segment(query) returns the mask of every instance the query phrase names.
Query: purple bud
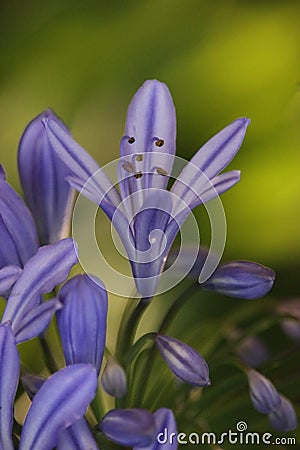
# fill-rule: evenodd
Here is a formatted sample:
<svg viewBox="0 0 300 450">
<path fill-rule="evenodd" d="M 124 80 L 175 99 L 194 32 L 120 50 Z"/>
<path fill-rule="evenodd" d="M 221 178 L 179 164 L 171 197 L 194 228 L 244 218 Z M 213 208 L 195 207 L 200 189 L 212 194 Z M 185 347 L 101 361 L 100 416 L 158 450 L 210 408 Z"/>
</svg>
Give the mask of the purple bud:
<svg viewBox="0 0 300 450">
<path fill-rule="evenodd" d="M 286 334 L 293 340 L 298 343 L 300 342 L 300 299 L 295 299 L 289 300 L 281 303 L 278 308 L 278 311 L 281 316 L 285 316 L 281 321 L 281 327 Z"/>
<path fill-rule="evenodd" d="M 193 385 L 200 386 L 207 386 L 211 384 L 209 377 L 209 369 L 207 364 L 203 357 L 194 349 L 186 344 L 172 337 L 157 334 L 156 339 L 156 344 L 163 358 L 173 373 L 182 380 Z"/>
<path fill-rule="evenodd" d="M 60 239 L 68 236 L 69 226 L 72 211 L 73 199 L 73 194 L 65 177 L 70 174 L 66 168 L 56 155 L 48 139 L 46 131 L 42 123 L 43 118 L 54 118 L 60 123 L 64 130 L 68 132 L 65 126 L 51 110 L 46 110 L 31 121 L 25 130 L 20 141 L 18 155 L 18 165 L 20 178 L 26 201 L 35 219 L 41 244 L 53 243 Z"/>
<path fill-rule="evenodd" d="M 240 342 L 236 349 L 236 353 L 243 362 L 247 365 L 251 367 L 255 367 L 259 366 L 268 360 L 269 356 L 270 356 L 269 351 L 265 343 L 261 339 L 256 336 L 248 336 Z"/>
<path fill-rule="evenodd" d="M 219 266 L 211 277 L 200 286 L 208 290 L 214 291 L 227 296 L 245 299 L 255 299 L 263 297 L 269 292 L 273 285 L 275 278 L 275 272 L 269 268 L 254 262 L 246 261 L 230 261 Z"/>
<path fill-rule="evenodd" d="M 269 421 L 272 427 L 276 430 L 286 432 L 291 431 L 296 429 L 298 425 L 295 410 L 291 402 L 285 397 L 282 396 L 280 397 L 281 401 L 280 406 L 269 414 Z"/>
<path fill-rule="evenodd" d="M 250 395 L 254 408 L 259 412 L 264 414 L 268 414 L 278 408 L 280 404 L 280 396 L 278 392 L 270 380 L 269 380 L 258 372 L 252 369 L 248 371 L 248 376 L 250 391 Z"/>
<path fill-rule="evenodd" d="M 106 365 L 102 374 L 101 381 L 103 389 L 109 394 L 114 397 L 119 398 L 124 397 L 127 391 L 127 381 L 126 374 L 124 369 L 118 362 L 115 358 L 109 357 L 106 363 Z"/>
<path fill-rule="evenodd" d="M 103 418 L 100 426 L 101 430 L 106 436 L 110 440 L 120 445 L 131 447 L 147 447 L 154 441 L 155 435 L 155 423 L 154 416 L 146 410 L 137 408 L 133 408 L 131 409 L 114 409 L 108 412 Z"/>
<path fill-rule="evenodd" d="M 107 293 L 103 285 L 99 279 L 84 274 L 74 276 L 63 286 L 59 293 L 59 300 L 63 305 L 62 309 L 57 312 L 57 321 L 67 365 L 78 363 L 89 363 L 94 366 L 99 374 L 101 366 L 105 344 L 106 332 L 107 310 L 108 306 Z"/>
</svg>

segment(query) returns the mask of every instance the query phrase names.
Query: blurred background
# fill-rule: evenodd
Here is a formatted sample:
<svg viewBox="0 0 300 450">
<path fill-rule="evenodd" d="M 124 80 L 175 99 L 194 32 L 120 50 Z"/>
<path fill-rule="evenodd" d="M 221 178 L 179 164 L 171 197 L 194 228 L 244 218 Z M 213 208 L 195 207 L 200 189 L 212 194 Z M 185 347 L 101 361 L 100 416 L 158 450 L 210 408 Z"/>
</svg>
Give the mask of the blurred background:
<svg viewBox="0 0 300 450">
<path fill-rule="evenodd" d="M 70 127 L 74 136 L 102 165 L 118 157 L 127 107 L 134 93 L 146 79 L 155 78 L 165 82 L 172 93 L 177 112 L 178 129 L 177 154 L 187 160 L 210 137 L 238 117 L 248 116 L 252 121 L 242 148 L 229 168 L 242 170 L 241 182 L 222 197 L 227 219 L 228 230 L 225 259 L 253 259 L 276 269 L 277 277 L 271 300 L 299 295 L 300 243 L 299 229 L 300 209 L 299 165 L 300 109 L 299 73 L 300 65 L 300 2 L 296 0 L 222 0 L 126 0 L 103 1 L 55 0 L 49 2 L 2 0 L 0 6 L 0 154 L 10 182 L 20 192 L 16 163 L 18 143 L 26 124 L 44 109 L 51 107 Z M 188 319 L 194 312 L 187 309 L 185 315 Z M 196 216 L 201 220 L 203 212 L 197 211 Z M 221 299 L 214 305 L 224 304 Z"/>
</svg>

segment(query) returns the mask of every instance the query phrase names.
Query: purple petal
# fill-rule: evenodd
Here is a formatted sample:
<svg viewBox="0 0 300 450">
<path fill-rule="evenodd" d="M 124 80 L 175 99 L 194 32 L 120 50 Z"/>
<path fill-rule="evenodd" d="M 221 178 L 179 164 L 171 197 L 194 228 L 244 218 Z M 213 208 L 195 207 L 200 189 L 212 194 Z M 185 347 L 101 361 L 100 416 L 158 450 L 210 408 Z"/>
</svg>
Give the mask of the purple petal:
<svg viewBox="0 0 300 450">
<path fill-rule="evenodd" d="M 30 310 L 17 326 L 15 327 L 14 331 L 17 343 L 20 343 L 38 336 L 43 333 L 48 326 L 56 310 L 61 307 L 61 305 L 56 298 L 47 301 Z"/>
<path fill-rule="evenodd" d="M 250 367 L 258 367 L 269 359 L 270 353 L 265 343 L 261 339 L 256 336 L 248 336 L 240 342 L 236 349 L 236 353 L 242 361 Z"/>
<path fill-rule="evenodd" d="M 56 155 L 49 142 L 45 128 L 42 123 L 43 118 L 52 118 L 56 119 L 68 134 L 68 130 L 55 114 L 50 110 L 46 110 L 31 121 L 25 130 L 20 141 L 18 153 L 18 165 L 20 178 L 26 201 L 29 206 L 37 225 L 41 245 L 55 242 L 60 239 L 67 237 L 68 226 L 70 222 L 74 197 L 69 185 L 65 179 L 69 172 L 67 170 L 65 166 Z"/>
<path fill-rule="evenodd" d="M 280 406 L 280 396 L 278 392 L 270 380 L 265 377 L 255 370 L 252 369 L 247 372 L 249 383 L 250 395 L 254 408 L 259 412 L 264 414 L 268 414 Z"/>
<path fill-rule="evenodd" d="M 113 397 L 120 398 L 124 397 L 127 391 L 127 380 L 126 373 L 124 369 L 118 362 L 114 357 L 108 357 L 106 364 L 101 377 L 101 383 L 104 390 Z"/>
<path fill-rule="evenodd" d="M 30 374 L 25 374 L 21 375 L 21 381 L 24 388 L 27 394 L 31 400 L 32 400 L 41 387 L 45 382 L 47 380 L 46 378 Z"/>
<path fill-rule="evenodd" d="M 100 450 L 95 440 L 85 419 L 80 419 L 71 426 L 63 430 L 59 433 L 58 440 L 56 447 L 56 450 Z"/>
<path fill-rule="evenodd" d="M 209 140 L 205 145 L 201 147 L 191 160 L 184 168 L 175 182 L 171 191 L 184 201 L 190 194 L 191 187 L 196 192 L 200 192 L 208 179 L 212 179 L 224 169 L 233 158 L 239 149 L 243 141 L 246 129 L 250 122 L 249 119 L 242 118 L 235 121 Z"/>
<path fill-rule="evenodd" d="M 139 89 L 134 96 L 128 108 L 125 131 L 125 135 L 121 142 L 121 157 L 124 165 L 128 162 L 135 165 L 137 173 L 142 172 L 141 183 L 135 188 L 133 184 L 130 188 L 132 192 L 140 189 L 140 185 L 144 188 L 154 187 L 161 188 L 165 188 L 168 182 L 168 177 L 172 171 L 173 159 L 176 149 L 176 118 L 174 105 L 169 91 L 166 85 L 156 80 L 147 80 Z M 120 175 L 122 179 L 126 171 Z M 169 157 L 163 158 L 166 153 Z M 142 154 L 142 158 L 138 157 Z"/>
<path fill-rule="evenodd" d="M 209 373 L 209 369 L 207 364 L 203 357 L 194 349 L 186 344 L 172 337 L 158 334 L 156 337 L 156 344 L 163 358 L 171 370 L 177 377 L 186 382 L 198 386 L 210 386 Z"/>
<path fill-rule="evenodd" d="M 18 327 L 25 314 L 28 314 L 31 309 L 36 306 L 37 298 L 40 294 L 49 292 L 57 285 L 63 282 L 67 277 L 72 266 L 77 263 L 77 256 L 73 239 L 67 238 L 56 243 L 41 247 L 35 255 L 27 262 L 22 273 L 13 288 L 5 309 L 2 322 L 11 320 L 13 329 Z"/>
<path fill-rule="evenodd" d="M 36 228 L 30 212 L 19 195 L 14 190 L 5 180 L 5 173 L 1 167 L 0 188 L 0 268 L 9 265 L 16 265 L 23 267 L 26 262 L 38 249 L 38 240 Z"/>
<path fill-rule="evenodd" d="M 230 261 L 219 266 L 211 277 L 205 282 L 201 284 L 202 287 L 209 290 L 215 291 L 224 295 L 234 297 L 246 299 L 255 299 L 263 297 L 269 292 L 273 285 L 275 278 L 275 274 L 273 270 L 257 263 L 248 261 Z"/>
<path fill-rule="evenodd" d="M 8 292 L 19 277 L 22 272 L 22 269 L 18 266 L 13 265 L 9 266 L 5 266 L 4 268 L 0 269 L 0 295 L 6 297 L 7 292 Z"/>
<path fill-rule="evenodd" d="M 89 190 L 90 189 L 94 192 L 94 196 L 98 199 L 97 203 L 100 204 L 105 197 L 106 202 L 110 203 L 116 208 L 120 202 L 120 196 L 118 192 L 114 187 L 111 181 L 105 173 L 88 153 L 68 134 L 58 121 L 53 118 L 48 118 L 43 120 L 48 136 L 51 145 L 59 157 L 63 162 L 73 177 L 76 177 L 77 183 L 81 183 L 82 188 L 88 181 Z"/>
<path fill-rule="evenodd" d="M 145 410 L 137 408 L 131 409 L 115 409 L 108 412 L 101 421 L 101 431 L 105 434 L 107 438 L 116 443 L 124 446 L 133 447 L 137 446 L 141 447 L 145 447 L 149 445 L 154 441 L 155 433 L 155 421 L 153 415 L 149 412 Z"/>
<path fill-rule="evenodd" d="M 79 364 L 66 367 L 52 375 L 41 387 L 35 396 L 31 406 L 26 417 L 20 441 L 19 450 L 51 450 L 56 446 L 60 432 L 71 425 L 83 416 L 90 402 L 93 400 L 97 386 L 97 378 L 95 369 L 91 365 Z"/>
<path fill-rule="evenodd" d="M 286 432 L 294 430 L 297 428 L 298 424 L 295 410 L 291 402 L 285 397 L 282 396 L 280 397 L 281 401 L 280 406 L 269 414 L 269 422 L 273 428 L 279 431 Z"/>
<path fill-rule="evenodd" d="M 85 275 L 77 275 L 70 279 L 62 288 L 59 293 L 59 299 L 63 306 L 57 313 L 57 321 L 63 347 L 65 358 L 67 364 L 82 363 L 89 363 L 94 366 L 99 374 L 101 366 L 105 344 L 108 301 L 106 289 L 98 278 Z"/>
<path fill-rule="evenodd" d="M 20 363 L 19 357 L 14 336 L 10 325 L 8 323 L 0 325 L 0 393 L 0 448 L 7 450 L 14 450 L 12 439 L 13 412 L 14 408 L 14 400 L 18 384 Z"/>
</svg>

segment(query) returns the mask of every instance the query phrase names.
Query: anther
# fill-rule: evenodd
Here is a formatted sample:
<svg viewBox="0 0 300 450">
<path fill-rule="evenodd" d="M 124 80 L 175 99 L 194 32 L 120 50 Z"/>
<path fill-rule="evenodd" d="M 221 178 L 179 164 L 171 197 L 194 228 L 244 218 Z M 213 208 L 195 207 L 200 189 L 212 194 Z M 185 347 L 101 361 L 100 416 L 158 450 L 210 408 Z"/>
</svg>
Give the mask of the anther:
<svg viewBox="0 0 300 450">
<path fill-rule="evenodd" d="M 136 173 L 135 172 L 134 176 L 137 180 L 138 179 L 142 177 L 143 175 L 144 174 L 140 171 Z"/>
<path fill-rule="evenodd" d="M 165 169 L 158 167 L 156 170 L 157 174 L 164 176 L 167 176 L 167 171 Z"/>
<path fill-rule="evenodd" d="M 130 137 L 128 140 L 129 145 L 130 144 L 133 144 L 135 142 L 135 138 L 134 137 Z"/>
<path fill-rule="evenodd" d="M 137 154 L 136 157 L 136 161 L 139 162 L 143 161 L 144 159 L 144 158 L 143 154 Z"/>
<path fill-rule="evenodd" d="M 162 147 L 164 144 L 164 140 L 163 139 L 159 139 L 155 141 L 155 145 L 158 147 Z"/>
<path fill-rule="evenodd" d="M 122 164 L 122 168 L 127 172 L 130 173 L 134 173 L 136 170 L 133 164 L 129 162 L 126 162 Z"/>
</svg>

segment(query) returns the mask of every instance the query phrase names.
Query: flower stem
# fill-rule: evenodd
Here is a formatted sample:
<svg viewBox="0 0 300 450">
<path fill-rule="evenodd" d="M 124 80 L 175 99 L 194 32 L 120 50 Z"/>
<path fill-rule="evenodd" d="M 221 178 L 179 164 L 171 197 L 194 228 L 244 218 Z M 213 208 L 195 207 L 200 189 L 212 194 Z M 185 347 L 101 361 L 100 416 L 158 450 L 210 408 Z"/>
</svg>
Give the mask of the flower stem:
<svg viewBox="0 0 300 450">
<path fill-rule="evenodd" d="M 47 367 L 51 374 L 59 370 L 58 366 L 52 353 L 50 346 L 46 337 L 45 334 L 44 334 L 39 337 L 39 342 L 40 342 L 43 353 L 44 360 Z"/>
</svg>

